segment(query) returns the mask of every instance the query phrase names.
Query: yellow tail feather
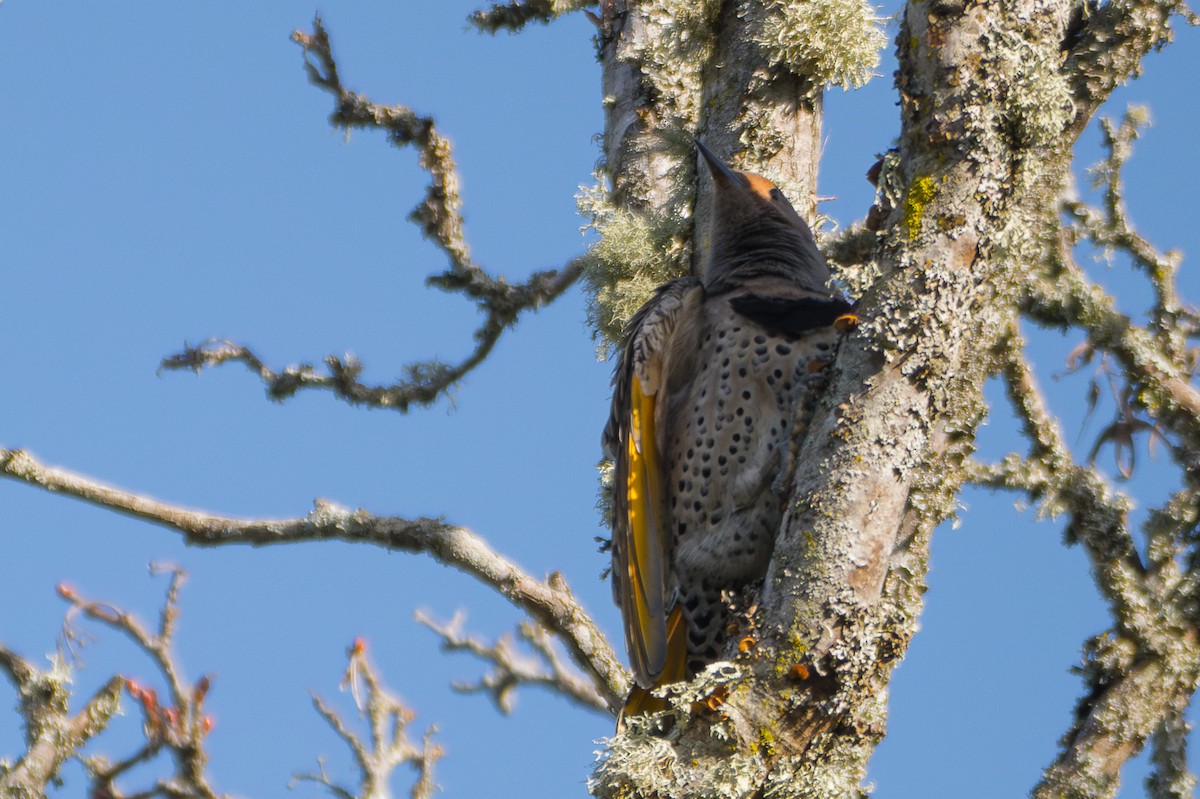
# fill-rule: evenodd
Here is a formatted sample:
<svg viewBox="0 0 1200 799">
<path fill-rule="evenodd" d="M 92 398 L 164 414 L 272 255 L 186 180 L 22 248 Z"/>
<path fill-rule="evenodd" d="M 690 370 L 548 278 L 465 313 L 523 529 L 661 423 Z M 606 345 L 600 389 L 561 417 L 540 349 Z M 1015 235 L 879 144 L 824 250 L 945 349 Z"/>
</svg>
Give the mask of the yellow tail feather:
<svg viewBox="0 0 1200 799">
<path fill-rule="evenodd" d="M 661 712 L 669 708 L 669 702 L 665 699 L 654 696 L 650 692 L 667 685 L 688 679 L 687 666 L 687 650 L 686 627 L 681 608 L 675 607 L 668 616 L 667 631 L 667 656 L 663 671 L 650 688 L 643 688 L 635 684 L 628 697 L 618 719 L 617 731 L 623 731 L 627 717 Z"/>
</svg>

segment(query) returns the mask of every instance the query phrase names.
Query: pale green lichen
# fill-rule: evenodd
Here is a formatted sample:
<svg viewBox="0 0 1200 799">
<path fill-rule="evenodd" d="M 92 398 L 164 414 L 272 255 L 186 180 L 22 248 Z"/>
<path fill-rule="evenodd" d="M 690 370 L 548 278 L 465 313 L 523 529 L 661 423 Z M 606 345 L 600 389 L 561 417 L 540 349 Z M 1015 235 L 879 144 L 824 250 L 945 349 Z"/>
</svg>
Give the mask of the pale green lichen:
<svg viewBox="0 0 1200 799">
<path fill-rule="evenodd" d="M 631 38 L 628 57 L 637 63 L 643 78 L 651 83 L 655 90 L 654 105 L 655 122 L 665 129 L 695 130 L 700 120 L 702 88 L 702 70 L 712 57 L 713 47 L 712 31 L 721 5 L 715 0 L 681 3 L 676 0 L 651 0 L 640 5 L 639 14 L 645 27 L 644 35 Z"/>
<path fill-rule="evenodd" d="M 866 764 L 862 751 L 845 738 L 827 738 L 818 756 L 804 756 L 776 759 L 764 780 L 761 796 L 765 799 L 856 799 L 865 795 L 860 786 L 866 772 Z"/>
<path fill-rule="evenodd" d="M 1053 147 L 1060 142 L 1063 132 L 1075 115 L 1075 107 L 1067 74 L 1057 66 L 1062 55 L 1057 48 L 1031 44 L 1012 31 L 1006 36 L 999 36 L 1002 57 L 996 62 L 1002 71 L 1000 78 L 1008 93 L 1005 112 L 1012 127 L 1012 132 L 1019 146 L 1036 150 Z"/>
<path fill-rule="evenodd" d="M 712 664 L 690 682 L 666 686 L 654 693 L 669 700 L 669 708 L 659 713 L 628 717 L 623 730 L 609 739 L 589 782 L 589 791 L 595 796 L 624 798 L 659 796 L 684 796 L 711 799 L 732 799 L 749 795 L 765 778 L 767 769 L 762 747 L 751 747 L 747 752 L 729 722 L 718 713 L 700 709 L 714 696 L 736 693 L 748 675 L 736 664 L 723 661 Z M 680 734 L 692 724 L 702 725 L 708 734 L 695 736 Z M 704 719 L 692 719 L 695 712 L 705 713 Z"/>
<path fill-rule="evenodd" d="M 596 507 L 603 524 L 608 525 L 612 515 L 612 497 L 613 477 L 615 470 L 612 460 L 604 459 L 597 464 L 599 486 Z"/>
<path fill-rule="evenodd" d="M 14 783 L 4 779 L 13 773 L 13 766 L 7 761 L 0 761 L 0 797 L 34 797 L 43 795 L 38 789 L 40 784 L 30 783 L 31 775 L 57 784 L 59 770 L 65 761 L 73 756 L 94 736 L 106 728 L 111 718 L 118 710 L 125 679 L 115 675 L 93 696 L 76 716 L 72 717 L 69 708 L 71 698 L 72 670 L 66 658 L 59 652 L 51 657 L 51 668 L 45 671 L 26 666 L 17 680 L 19 712 L 24 722 L 28 753 L 17 765 L 24 764 L 28 768 L 16 770 L 21 776 Z"/>
<path fill-rule="evenodd" d="M 765 5 L 767 13 L 756 42 L 764 51 L 769 63 L 811 80 L 815 87 L 839 85 L 846 89 L 862 86 L 872 77 L 879 63 L 879 53 L 887 40 L 873 6 L 861 0 L 807 0 L 803 3 L 784 0 L 767 0 Z"/>
<path fill-rule="evenodd" d="M 695 799 L 734 799 L 750 795 L 766 776 L 766 765 L 760 755 L 742 753 L 727 745 L 716 744 L 703 749 L 681 749 L 673 739 L 657 737 L 634 738 L 619 736 L 609 741 L 609 748 L 589 781 L 588 788 L 593 795 L 614 798 L 685 796 Z"/>
<path fill-rule="evenodd" d="M 605 187 L 598 185 L 581 189 L 577 199 L 580 212 L 591 220 L 585 229 L 595 229 L 600 237 L 585 257 L 584 279 L 590 295 L 588 314 L 590 323 L 600 342 L 599 350 L 602 356 L 621 341 L 625 326 L 638 308 L 648 300 L 658 286 L 685 273 L 687 247 L 678 221 L 614 208 Z"/>
</svg>

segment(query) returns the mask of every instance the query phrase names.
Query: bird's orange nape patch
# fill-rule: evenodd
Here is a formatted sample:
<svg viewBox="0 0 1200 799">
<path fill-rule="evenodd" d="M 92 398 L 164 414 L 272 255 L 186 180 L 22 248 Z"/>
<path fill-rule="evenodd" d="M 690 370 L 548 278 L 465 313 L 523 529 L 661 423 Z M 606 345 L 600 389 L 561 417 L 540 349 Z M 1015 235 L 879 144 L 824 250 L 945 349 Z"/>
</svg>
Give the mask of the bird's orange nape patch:
<svg viewBox="0 0 1200 799">
<path fill-rule="evenodd" d="M 846 313 L 834 320 L 833 325 L 836 331 L 843 334 L 849 333 L 857 327 L 860 321 L 859 317 L 853 313 Z"/>
<path fill-rule="evenodd" d="M 747 180 L 750 190 L 755 194 L 767 200 L 771 200 L 771 192 L 777 188 L 774 183 L 758 175 L 750 173 L 743 173 Z"/>
</svg>

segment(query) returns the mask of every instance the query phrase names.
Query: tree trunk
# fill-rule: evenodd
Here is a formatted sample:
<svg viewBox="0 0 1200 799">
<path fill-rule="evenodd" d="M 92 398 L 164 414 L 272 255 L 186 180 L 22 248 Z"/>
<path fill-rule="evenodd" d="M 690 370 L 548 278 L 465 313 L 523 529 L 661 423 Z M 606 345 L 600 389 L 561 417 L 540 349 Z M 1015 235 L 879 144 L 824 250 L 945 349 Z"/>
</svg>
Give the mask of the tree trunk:
<svg viewBox="0 0 1200 799">
<path fill-rule="evenodd" d="M 592 780 L 598 796 L 758 796 L 841 797 L 858 794 L 869 755 L 885 730 L 887 682 L 893 665 L 904 655 L 920 611 L 931 531 L 952 513 L 983 408 L 982 386 L 997 362 L 989 355 L 1014 327 L 1023 274 L 1057 248 L 1057 208 L 1068 178 L 1071 145 L 1101 98 L 1123 75 L 1096 81 L 1087 21 L 1065 42 L 1074 4 L 1065 0 L 982 5 L 939 0 L 908 4 L 899 28 L 897 85 L 901 112 L 899 145 L 882 160 L 876 203 L 877 232 L 850 271 L 853 285 L 862 286 L 859 328 L 843 342 L 822 403 L 798 452 L 787 511 L 745 653 L 730 646 L 729 663 L 696 679 L 683 697 L 698 702 L 666 732 L 633 727 L 613 739 Z M 607 109 L 606 152 L 617 207 L 686 219 L 675 231 L 690 238 L 696 169 L 686 130 L 696 130 L 720 154 L 779 183 L 811 221 L 820 138 L 820 85 L 830 77 L 792 72 L 761 42 L 765 16 L 809 3 L 729 2 L 714 4 L 626 1 L 606 4 L 602 45 Z"/>
</svg>

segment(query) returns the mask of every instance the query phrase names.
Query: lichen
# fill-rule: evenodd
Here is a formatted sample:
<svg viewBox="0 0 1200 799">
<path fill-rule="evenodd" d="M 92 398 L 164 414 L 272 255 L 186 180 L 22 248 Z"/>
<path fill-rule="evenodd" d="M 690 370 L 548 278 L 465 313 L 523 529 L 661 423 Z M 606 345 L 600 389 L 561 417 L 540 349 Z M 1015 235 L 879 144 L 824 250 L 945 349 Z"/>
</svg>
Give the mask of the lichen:
<svg viewBox="0 0 1200 799">
<path fill-rule="evenodd" d="M 637 309 L 648 300 L 658 286 L 685 273 L 686 247 L 679 221 L 615 208 L 601 183 L 581 190 L 576 200 L 580 213 L 591 220 L 584 230 L 593 229 L 599 233 L 599 238 L 585 257 L 584 279 L 590 295 L 588 318 L 598 340 L 598 350 L 602 357 L 621 341 L 625 327 Z"/>
<path fill-rule="evenodd" d="M 1053 147 L 1060 141 L 1063 131 L 1076 113 L 1067 74 L 1057 66 L 1062 55 L 1058 49 L 1028 42 L 1016 32 L 996 33 L 997 57 L 994 62 L 998 68 L 996 83 L 1007 91 L 1005 112 L 1015 144 L 1019 147 L 1039 150 Z"/>
<path fill-rule="evenodd" d="M 709 666 L 689 682 L 670 685 L 654 693 L 668 700 L 669 708 L 659 713 L 628 718 L 622 731 L 606 741 L 606 749 L 597 755 L 599 762 L 589 782 L 589 790 L 595 796 L 626 799 L 655 796 L 685 796 L 706 799 L 733 799 L 747 796 L 765 778 L 767 767 L 764 747 L 744 747 L 728 720 L 718 710 L 710 710 L 712 697 L 734 695 L 748 676 L 742 668 L 728 661 L 720 661 Z M 707 734 L 683 735 L 690 725 L 697 725 Z"/>
<path fill-rule="evenodd" d="M 929 175 L 919 175 L 911 184 L 904 201 L 903 224 L 905 234 L 910 241 L 920 234 L 922 221 L 928 206 L 935 198 L 937 182 Z"/>
<path fill-rule="evenodd" d="M 612 500 L 613 478 L 615 470 L 614 463 L 606 458 L 597 463 L 597 468 L 599 485 L 596 505 L 596 509 L 603 525 L 608 525 L 612 515 Z"/>
<path fill-rule="evenodd" d="M 759 730 L 758 737 L 758 745 L 760 753 L 769 756 L 774 755 L 776 738 L 774 731 L 765 727 Z"/>
<path fill-rule="evenodd" d="M 845 89 L 862 86 L 872 77 L 879 63 L 879 53 L 886 41 L 879 18 L 870 4 L 861 0 L 807 0 L 803 2 L 790 2 L 786 0 L 767 0 L 765 6 L 767 14 L 755 42 L 763 49 L 768 63 L 810 80 L 815 87 L 839 85 Z"/>
<path fill-rule="evenodd" d="M 633 39 L 627 57 L 637 63 L 643 76 L 654 87 L 654 114 L 658 123 L 667 128 L 695 130 L 701 120 L 702 68 L 711 59 L 713 48 L 712 30 L 721 4 L 715 0 L 681 3 L 676 0 L 650 0 L 641 5 L 639 12 L 645 26 L 645 35 Z"/>
<path fill-rule="evenodd" d="M 866 771 L 866 764 L 860 749 L 842 736 L 826 736 L 818 754 L 797 757 L 781 758 L 774 761 L 764 780 L 761 796 L 768 799 L 856 799 L 865 795 L 859 787 Z"/>
</svg>

